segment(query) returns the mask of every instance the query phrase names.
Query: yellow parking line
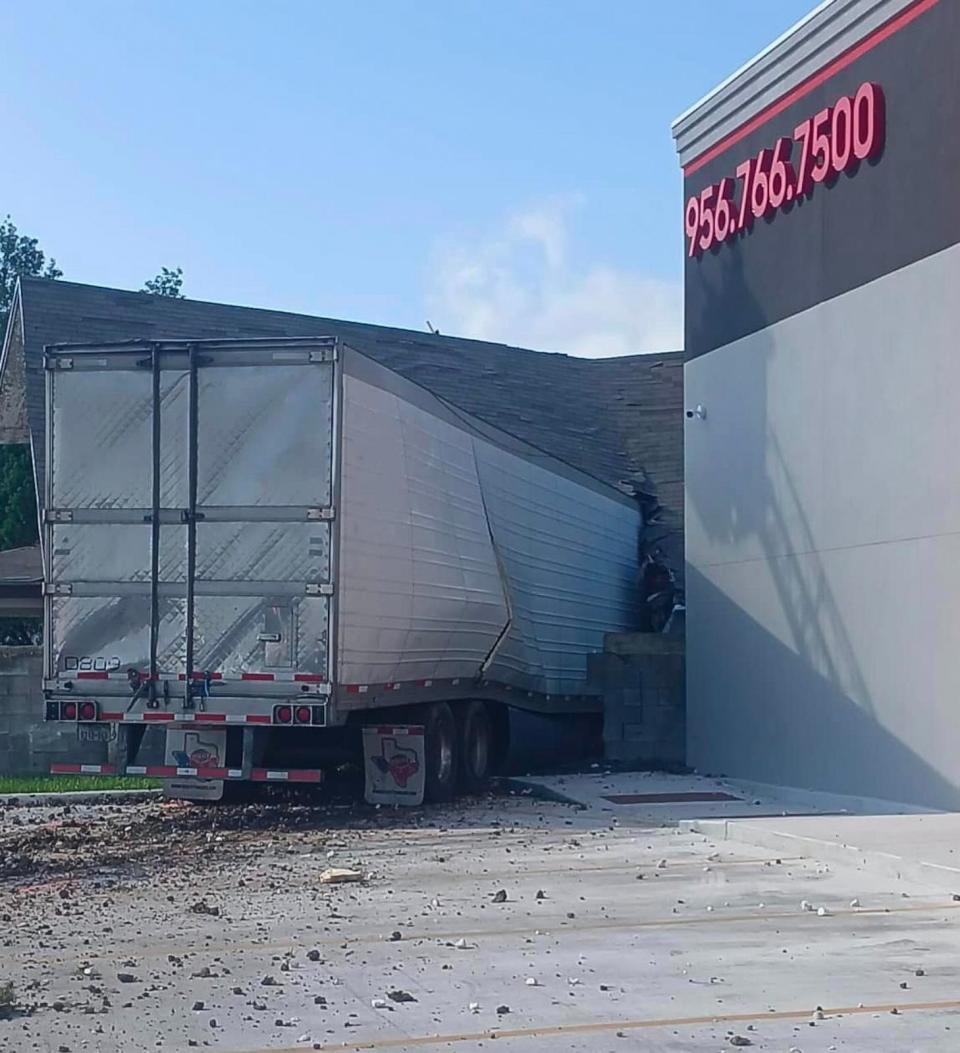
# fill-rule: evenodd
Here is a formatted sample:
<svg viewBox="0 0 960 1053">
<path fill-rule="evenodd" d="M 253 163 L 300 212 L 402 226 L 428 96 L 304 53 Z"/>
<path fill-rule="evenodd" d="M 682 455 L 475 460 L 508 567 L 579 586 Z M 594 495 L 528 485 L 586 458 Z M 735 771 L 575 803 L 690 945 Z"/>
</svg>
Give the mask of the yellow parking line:
<svg viewBox="0 0 960 1053">
<path fill-rule="evenodd" d="M 602 1021 L 579 1024 L 549 1025 L 507 1029 L 494 1028 L 482 1031 L 375 1039 L 366 1041 L 327 1043 L 314 1048 L 324 1051 L 372 1051 L 468 1042 L 479 1042 L 491 1039 L 542 1038 L 652 1029 L 747 1023 L 759 1021 L 809 1019 L 812 1011 L 808 1007 L 803 1009 L 684 1017 Z M 939 1001 L 830 1008 L 823 1009 L 825 1017 L 897 1012 L 902 1013 L 960 1009 L 960 1000 Z M 248 1050 L 244 1053 L 302 1053 L 303 1045 L 295 1047 Z"/>
</svg>

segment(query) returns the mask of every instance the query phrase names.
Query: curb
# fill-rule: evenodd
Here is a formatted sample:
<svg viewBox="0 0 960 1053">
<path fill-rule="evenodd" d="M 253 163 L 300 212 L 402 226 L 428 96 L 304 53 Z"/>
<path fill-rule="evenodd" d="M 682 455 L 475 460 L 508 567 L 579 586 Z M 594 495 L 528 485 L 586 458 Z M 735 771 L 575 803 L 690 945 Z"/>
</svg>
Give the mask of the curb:
<svg viewBox="0 0 960 1053">
<path fill-rule="evenodd" d="M 150 789 L 76 791 L 24 793 L 0 793 L 0 807 L 33 807 L 83 804 L 88 805 L 118 803 L 143 803 L 154 799 L 163 793 L 162 788 Z"/>
<path fill-rule="evenodd" d="M 745 819 L 737 820 L 711 819 L 707 820 L 684 820 L 679 824 L 681 830 L 705 835 L 719 841 L 726 840 L 781 852 L 785 855 L 795 855 L 849 867 L 887 878 L 911 881 L 939 891 L 954 894 L 960 893 L 960 869 L 919 860 L 912 860 L 886 852 L 862 849 L 854 845 L 761 827 Z"/>
<path fill-rule="evenodd" d="M 511 777 L 501 777 L 498 784 L 505 789 L 513 790 L 529 798 L 566 804 L 581 810 L 587 809 L 588 805 L 583 802 L 568 796 L 556 790 L 551 789 L 538 783 L 521 778 Z"/>
</svg>

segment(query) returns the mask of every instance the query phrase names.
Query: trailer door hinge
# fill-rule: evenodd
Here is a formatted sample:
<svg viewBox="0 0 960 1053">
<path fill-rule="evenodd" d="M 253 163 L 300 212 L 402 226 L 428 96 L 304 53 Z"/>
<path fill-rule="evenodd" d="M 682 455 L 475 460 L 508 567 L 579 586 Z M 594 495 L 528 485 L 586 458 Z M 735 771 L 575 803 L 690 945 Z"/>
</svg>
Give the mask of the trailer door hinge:
<svg viewBox="0 0 960 1053">
<path fill-rule="evenodd" d="M 305 587 L 305 594 L 311 596 L 332 596 L 334 593 L 334 587 L 332 583 L 308 583 Z"/>
<path fill-rule="evenodd" d="M 52 370 L 67 370 L 72 369 L 74 365 L 74 361 L 73 357 L 62 356 L 58 355 L 48 355 L 45 359 L 44 363 L 46 368 Z"/>
<path fill-rule="evenodd" d="M 335 509 L 332 507 L 323 507 L 321 508 L 309 508 L 307 511 L 307 521 L 332 521 L 335 517 Z"/>
<path fill-rule="evenodd" d="M 45 513 L 46 522 L 51 523 L 73 522 L 73 511 L 61 509 L 47 509 Z"/>
<path fill-rule="evenodd" d="M 72 595 L 72 584 L 61 582 L 47 582 L 44 586 L 44 594 L 53 596 L 60 595 Z"/>
</svg>

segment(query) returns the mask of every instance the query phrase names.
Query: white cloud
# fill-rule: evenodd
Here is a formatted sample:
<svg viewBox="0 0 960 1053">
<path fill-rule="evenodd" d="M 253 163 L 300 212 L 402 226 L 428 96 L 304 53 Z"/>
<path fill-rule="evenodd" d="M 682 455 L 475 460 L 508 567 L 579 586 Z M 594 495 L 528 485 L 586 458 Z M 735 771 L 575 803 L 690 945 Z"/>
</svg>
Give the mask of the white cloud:
<svg viewBox="0 0 960 1053">
<path fill-rule="evenodd" d="M 573 199 L 556 199 L 510 217 L 498 230 L 472 244 L 449 244 L 436 252 L 426 299 L 429 319 L 444 333 L 496 341 L 548 351 L 562 351 L 587 358 L 679 349 L 682 345 L 682 293 L 680 284 L 597 262 L 579 265 L 572 260 L 568 245 L 568 218 Z"/>
</svg>

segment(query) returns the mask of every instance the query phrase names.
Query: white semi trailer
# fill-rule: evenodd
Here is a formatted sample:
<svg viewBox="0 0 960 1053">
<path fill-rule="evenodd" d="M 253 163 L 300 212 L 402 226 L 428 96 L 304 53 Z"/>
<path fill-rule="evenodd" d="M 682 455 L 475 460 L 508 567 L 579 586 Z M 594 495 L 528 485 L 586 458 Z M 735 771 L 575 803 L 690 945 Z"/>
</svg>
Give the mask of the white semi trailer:
<svg viewBox="0 0 960 1053">
<path fill-rule="evenodd" d="M 506 747 L 509 712 L 574 715 L 597 711 L 601 702 L 587 687 L 587 655 L 602 649 L 603 633 L 635 627 L 640 512 L 630 497 L 500 430 L 491 427 L 331 337 L 252 340 L 174 340 L 46 347 L 45 600 L 45 700 L 47 720 L 77 723 L 79 736 L 115 739 L 111 765 L 56 764 L 55 770 L 141 773 L 170 778 L 181 795 L 218 796 L 232 780 L 314 781 L 364 723 L 413 722 L 425 727 L 426 795 L 435 801 L 480 784 Z M 149 726 L 163 725 L 167 741 L 162 763 L 146 763 L 138 754 Z"/>
</svg>

